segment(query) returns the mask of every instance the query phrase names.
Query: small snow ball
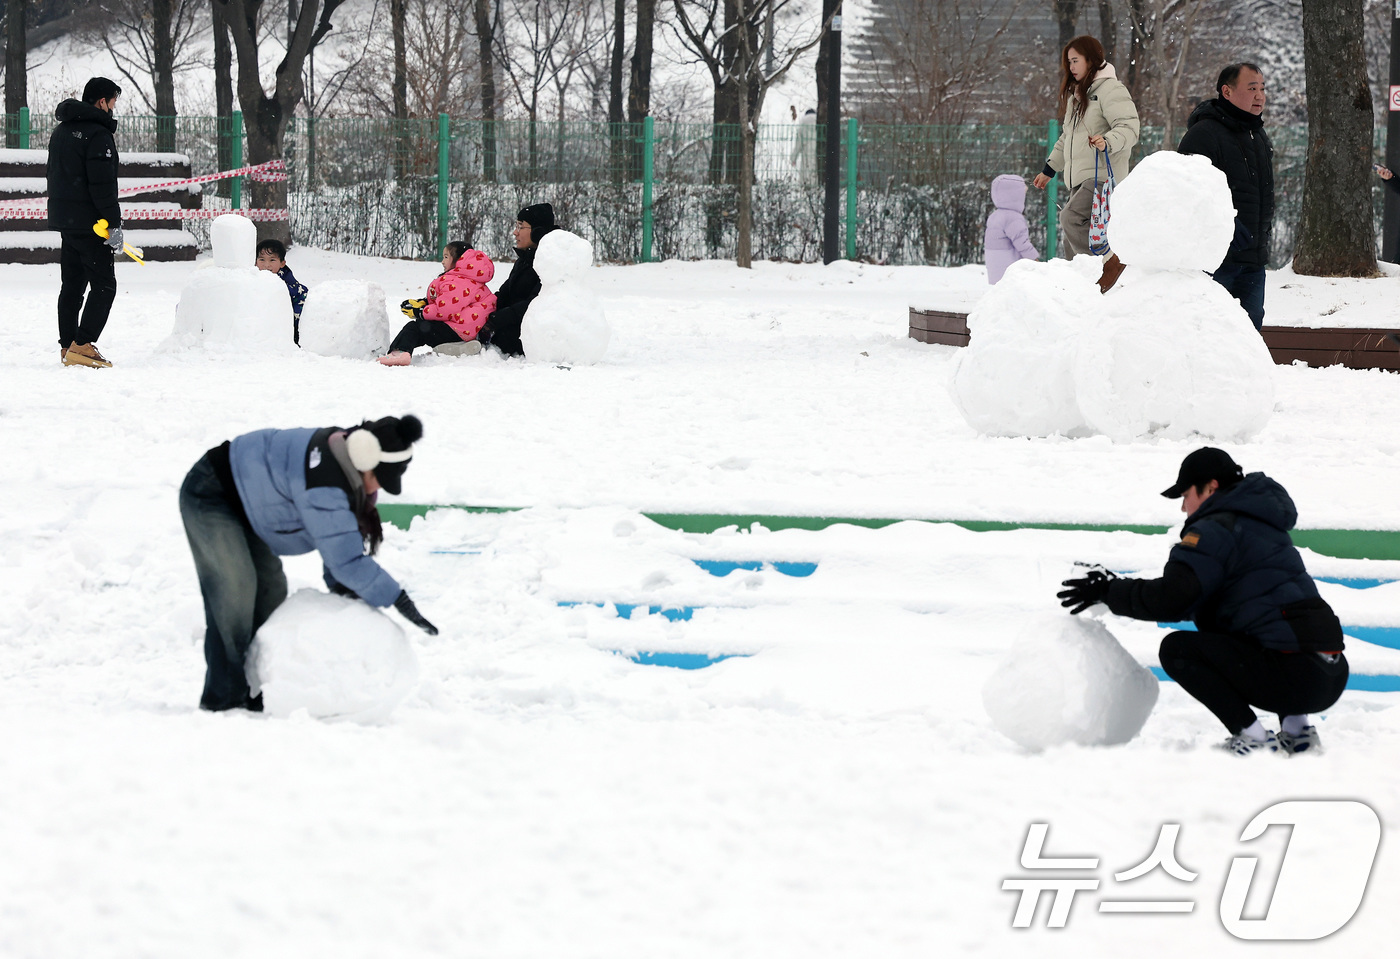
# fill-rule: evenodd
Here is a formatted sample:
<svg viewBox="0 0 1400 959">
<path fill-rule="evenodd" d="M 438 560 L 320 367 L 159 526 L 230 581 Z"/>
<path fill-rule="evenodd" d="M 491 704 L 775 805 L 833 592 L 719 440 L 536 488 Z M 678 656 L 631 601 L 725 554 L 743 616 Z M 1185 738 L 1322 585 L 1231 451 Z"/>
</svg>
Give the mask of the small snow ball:
<svg viewBox="0 0 1400 959">
<path fill-rule="evenodd" d="M 238 214 L 223 214 L 213 219 L 211 226 L 211 241 L 213 249 L 214 266 L 228 268 L 254 267 L 256 258 L 257 232 L 252 220 Z"/>
<path fill-rule="evenodd" d="M 1057 614 L 1028 620 L 1025 637 L 1017 642 L 983 687 L 983 705 L 998 730 L 1022 747 L 1036 751 L 1060 744 L 1110 745 L 1128 742 L 1138 734 L 1155 704 L 1159 693 L 1159 681 L 1124 649 L 1102 623 L 1093 619 Z"/>
<path fill-rule="evenodd" d="M 1111 214 L 1107 228 L 1109 245 L 1123 263 L 1136 268 L 1214 272 L 1223 262 L 1235 233 L 1235 214 L 1231 192 L 1225 174 L 1214 167 L 1206 157 L 1163 151 L 1145 157 L 1112 193 Z"/>
<path fill-rule="evenodd" d="M 254 694 L 261 691 L 266 712 L 282 718 L 304 708 L 312 717 L 370 723 L 383 720 L 414 690 L 419 672 L 417 656 L 402 628 L 385 614 L 363 602 L 304 588 L 287 599 L 261 627 L 248 653 L 246 672 Z"/>
<path fill-rule="evenodd" d="M 309 290 L 302 311 L 300 323 L 300 344 L 303 350 L 321 355 L 365 359 L 383 353 L 390 343 L 391 331 L 384 292 L 377 284 L 356 280 L 333 280 L 317 284 Z"/>
<path fill-rule="evenodd" d="M 593 264 L 594 251 L 591 243 L 576 234 L 563 230 L 555 229 L 539 240 L 534 260 L 534 267 L 544 287 L 552 283 L 580 280 Z"/>
</svg>

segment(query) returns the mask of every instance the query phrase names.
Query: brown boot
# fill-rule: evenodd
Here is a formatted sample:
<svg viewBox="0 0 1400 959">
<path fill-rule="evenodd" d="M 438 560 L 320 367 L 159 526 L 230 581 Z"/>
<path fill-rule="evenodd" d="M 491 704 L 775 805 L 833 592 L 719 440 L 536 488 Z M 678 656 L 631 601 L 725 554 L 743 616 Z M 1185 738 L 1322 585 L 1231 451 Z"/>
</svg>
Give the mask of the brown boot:
<svg viewBox="0 0 1400 959">
<path fill-rule="evenodd" d="M 70 344 L 62 359 L 63 365 L 80 365 L 97 368 L 111 368 L 113 364 L 102 356 L 94 344 L 79 344 L 75 342 Z"/>
<path fill-rule="evenodd" d="M 1101 293 L 1106 293 L 1117 281 L 1125 268 L 1125 264 L 1120 261 L 1116 254 L 1112 254 L 1104 261 L 1102 274 L 1098 282 Z"/>
</svg>

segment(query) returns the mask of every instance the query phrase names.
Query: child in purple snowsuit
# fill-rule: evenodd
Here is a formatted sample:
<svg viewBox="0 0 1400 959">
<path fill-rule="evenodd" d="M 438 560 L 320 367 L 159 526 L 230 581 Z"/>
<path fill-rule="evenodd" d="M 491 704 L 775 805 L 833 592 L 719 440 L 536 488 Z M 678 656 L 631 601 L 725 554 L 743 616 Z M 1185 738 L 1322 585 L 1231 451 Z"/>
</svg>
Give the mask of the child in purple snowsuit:
<svg viewBox="0 0 1400 959">
<path fill-rule="evenodd" d="M 1023 214 L 1027 185 L 1020 175 L 1007 174 L 996 177 L 991 185 L 991 195 L 996 208 L 987 220 L 985 235 L 985 260 L 989 284 L 997 283 L 1011 264 L 1021 259 L 1038 259 L 1038 252 L 1029 240 L 1027 222 Z"/>
</svg>

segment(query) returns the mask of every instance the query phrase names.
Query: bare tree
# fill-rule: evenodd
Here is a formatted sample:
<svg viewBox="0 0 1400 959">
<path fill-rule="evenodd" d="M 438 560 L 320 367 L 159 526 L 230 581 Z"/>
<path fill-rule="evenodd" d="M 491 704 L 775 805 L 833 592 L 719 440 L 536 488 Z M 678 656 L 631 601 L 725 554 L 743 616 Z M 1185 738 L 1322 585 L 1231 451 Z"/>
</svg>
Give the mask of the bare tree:
<svg viewBox="0 0 1400 959">
<path fill-rule="evenodd" d="M 1365 67 L 1363 0 L 1303 0 L 1304 51 L 1309 138 L 1298 240 L 1293 265 L 1297 273 L 1322 276 L 1374 276 L 1377 272 L 1369 170 L 1372 148 L 1372 98 Z"/>
<path fill-rule="evenodd" d="M 542 105 L 542 94 L 559 73 L 573 66 L 580 52 L 576 46 L 566 43 L 581 6 L 581 0 L 506 0 L 504 11 L 507 22 L 515 26 L 514 31 L 496 30 L 496 53 L 510 87 L 529 121 L 529 177 L 536 180 L 540 173 L 537 125 Z M 567 52 L 556 56 L 553 51 L 556 46 L 568 46 Z"/>
<path fill-rule="evenodd" d="M 637 123 L 650 114 L 650 81 L 652 64 L 654 31 L 657 11 L 657 0 L 637 0 L 637 7 L 634 50 L 631 62 L 628 97 L 628 118 L 630 122 Z"/>
<path fill-rule="evenodd" d="M 27 78 L 28 74 L 26 22 L 28 3 L 24 0 L 6 0 L 5 112 L 12 114 L 27 106 Z M 13 148 L 19 146 L 19 130 L 7 130 L 6 145 Z"/>
<path fill-rule="evenodd" d="M 1079 13 L 1079 0 L 1051 0 L 1053 12 L 1057 23 L 1060 49 L 1064 48 L 1078 33 L 1077 24 Z"/>
<path fill-rule="evenodd" d="M 496 138 L 495 125 L 497 105 L 494 52 L 496 27 L 500 20 L 499 0 L 492 17 L 492 0 L 474 0 L 474 20 L 479 52 L 479 73 L 481 112 L 483 124 L 483 177 L 488 183 L 496 180 Z"/>
</svg>

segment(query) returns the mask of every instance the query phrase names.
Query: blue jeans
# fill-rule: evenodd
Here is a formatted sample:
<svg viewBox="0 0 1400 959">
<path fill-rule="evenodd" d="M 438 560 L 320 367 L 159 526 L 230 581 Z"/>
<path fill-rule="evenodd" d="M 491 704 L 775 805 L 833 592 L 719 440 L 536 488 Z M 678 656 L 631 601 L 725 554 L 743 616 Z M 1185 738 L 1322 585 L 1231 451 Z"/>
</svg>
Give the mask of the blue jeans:
<svg viewBox="0 0 1400 959">
<path fill-rule="evenodd" d="M 287 597 L 287 584 L 280 560 L 251 528 L 229 500 L 207 456 L 199 460 L 186 476 L 179 495 L 179 506 L 198 575 L 206 616 L 205 653 L 206 675 L 200 708 L 217 711 L 252 705 L 243 662 L 256 631 Z"/>
<path fill-rule="evenodd" d="M 1247 313 L 1256 330 L 1261 330 L 1264 316 L 1265 282 L 1266 275 L 1264 266 L 1241 265 L 1225 263 L 1211 277 L 1223 286 L 1231 295 L 1238 300 Z"/>
</svg>

